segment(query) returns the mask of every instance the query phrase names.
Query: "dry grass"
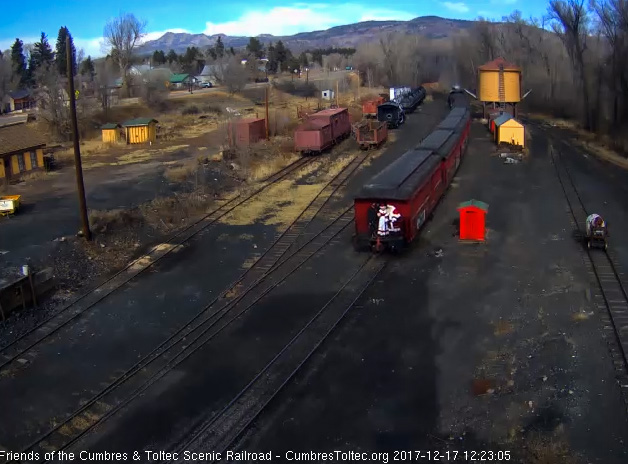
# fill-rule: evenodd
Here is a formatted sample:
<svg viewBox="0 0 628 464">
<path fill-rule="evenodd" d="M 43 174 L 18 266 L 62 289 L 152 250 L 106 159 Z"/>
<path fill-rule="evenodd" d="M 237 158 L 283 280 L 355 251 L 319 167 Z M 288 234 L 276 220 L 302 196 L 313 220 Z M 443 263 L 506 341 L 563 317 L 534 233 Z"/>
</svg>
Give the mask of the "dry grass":
<svg viewBox="0 0 628 464">
<path fill-rule="evenodd" d="M 119 208 L 121 209 L 103 210 L 89 210 L 89 221 L 93 230 L 97 232 L 101 233 L 113 228 L 120 227 L 126 227 L 142 220 L 136 210 L 129 210 Z"/>
<path fill-rule="evenodd" d="M 139 209 L 144 219 L 149 225 L 158 230 L 169 232 L 178 228 L 182 225 L 190 218 L 196 217 L 206 212 L 208 207 L 214 201 L 209 196 L 196 192 L 180 194 L 168 197 L 159 197 L 143 205 L 141 205 Z"/>
<path fill-rule="evenodd" d="M 179 165 L 166 169 L 164 173 L 164 177 L 169 181 L 173 183 L 182 183 L 188 180 L 195 171 L 196 170 L 196 166 L 190 163 L 186 163 L 188 164 Z"/>
<path fill-rule="evenodd" d="M 48 173 L 42 170 L 36 170 L 23 175 L 21 176 L 22 180 L 27 181 L 35 181 L 43 179 L 47 177 Z"/>
<path fill-rule="evenodd" d="M 296 177 L 292 180 L 284 180 L 270 187 L 247 202 L 246 207 L 237 209 L 222 218 L 221 222 L 232 225 L 247 225 L 260 222 L 266 225 L 273 225 L 279 227 L 287 227 L 303 210 L 332 178 L 337 174 L 351 161 L 352 157 L 349 155 L 331 160 L 326 159 L 324 165 L 326 172 L 320 176 L 315 184 L 304 185 L 295 183 Z M 308 170 L 313 168 L 309 165 L 304 169 L 298 171 L 299 178 L 307 174 Z M 283 206 L 278 206 L 281 202 Z"/>
<path fill-rule="evenodd" d="M 524 462 L 527 464 L 576 464 L 581 462 L 570 453 L 566 440 L 558 437 L 542 438 L 539 435 L 526 440 L 526 448 L 524 454 Z"/>
</svg>

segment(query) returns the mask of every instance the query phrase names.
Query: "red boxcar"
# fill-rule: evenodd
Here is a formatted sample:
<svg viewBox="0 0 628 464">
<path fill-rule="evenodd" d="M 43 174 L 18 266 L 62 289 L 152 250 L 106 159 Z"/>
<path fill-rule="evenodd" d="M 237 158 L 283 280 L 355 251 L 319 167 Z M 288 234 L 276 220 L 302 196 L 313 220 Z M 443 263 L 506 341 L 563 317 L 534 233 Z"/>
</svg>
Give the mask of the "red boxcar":
<svg viewBox="0 0 628 464">
<path fill-rule="evenodd" d="M 351 131 L 351 125 L 348 110 L 347 108 L 335 108 L 333 109 L 326 109 L 313 114 L 309 118 L 309 120 L 322 120 L 327 122 L 330 124 L 332 131 L 332 137 L 335 144 L 342 139 L 350 135 Z"/>
<path fill-rule="evenodd" d="M 334 141 L 332 135 L 332 128 L 329 122 L 321 119 L 310 119 L 297 128 L 294 135 L 295 150 L 304 154 L 318 154 L 333 145 Z"/>
<path fill-rule="evenodd" d="M 381 96 L 362 102 L 362 111 L 364 117 L 377 117 L 377 108 L 380 104 L 384 103 L 385 99 Z"/>
<path fill-rule="evenodd" d="M 372 147 L 377 147 L 383 143 L 387 138 L 388 128 L 386 122 L 370 121 L 364 121 L 357 125 L 355 131 L 356 139 L 361 149 L 366 149 Z"/>
<path fill-rule="evenodd" d="M 452 117 L 448 122 L 452 129 L 438 129 L 429 136 L 416 148 L 407 152 L 371 180 L 356 197 L 354 202 L 355 214 L 355 232 L 354 241 L 357 249 L 374 248 L 378 251 L 384 247 L 399 249 L 413 240 L 451 182 L 467 144 L 470 125 L 470 115 L 468 110 L 460 112 L 460 107 L 451 112 L 458 111 L 456 118 Z"/>
<path fill-rule="evenodd" d="M 264 139 L 266 134 L 265 125 L 265 119 L 259 118 L 247 118 L 234 121 L 229 124 L 229 135 L 231 143 L 239 147 L 245 147 Z"/>
</svg>

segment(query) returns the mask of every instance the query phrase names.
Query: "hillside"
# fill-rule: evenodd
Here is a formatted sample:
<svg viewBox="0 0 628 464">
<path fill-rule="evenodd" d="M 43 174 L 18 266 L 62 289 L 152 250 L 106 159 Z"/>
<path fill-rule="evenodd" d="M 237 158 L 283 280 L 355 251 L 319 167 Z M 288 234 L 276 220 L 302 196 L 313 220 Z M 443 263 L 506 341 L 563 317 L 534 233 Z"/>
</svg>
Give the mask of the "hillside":
<svg viewBox="0 0 628 464">
<path fill-rule="evenodd" d="M 465 20 L 449 19 L 433 16 L 425 16 L 406 21 L 368 21 L 334 27 L 323 31 L 304 32 L 289 36 L 274 36 L 270 34 L 263 34 L 258 37 L 263 43 L 276 42 L 281 39 L 288 47 L 295 49 L 301 49 L 334 46 L 353 46 L 373 39 L 383 32 L 391 31 L 418 34 L 431 38 L 438 38 L 447 37 L 459 31 L 470 28 L 474 22 Z M 248 43 L 249 37 L 229 36 L 219 34 L 210 36 L 203 34 L 176 33 L 168 32 L 158 39 L 147 42 L 140 49 L 140 53 L 151 53 L 156 50 L 162 50 L 166 51 L 173 49 L 178 52 L 183 52 L 188 46 L 195 46 L 201 48 L 206 48 L 213 45 L 220 35 L 226 47 L 232 47 L 236 48 L 244 46 Z"/>
</svg>

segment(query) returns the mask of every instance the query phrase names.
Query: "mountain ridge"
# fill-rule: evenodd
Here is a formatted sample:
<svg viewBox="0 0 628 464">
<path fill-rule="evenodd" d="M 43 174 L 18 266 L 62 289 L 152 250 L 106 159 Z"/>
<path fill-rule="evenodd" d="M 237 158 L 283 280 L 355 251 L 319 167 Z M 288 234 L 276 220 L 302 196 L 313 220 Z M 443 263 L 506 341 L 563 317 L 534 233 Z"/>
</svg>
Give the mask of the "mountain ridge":
<svg viewBox="0 0 628 464">
<path fill-rule="evenodd" d="M 407 21 L 393 20 L 373 21 L 366 21 L 337 26 L 324 30 L 304 32 L 286 36 L 275 36 L 271 34 L 261 34 L 256 37 L 265 44 L 280 40 L 291 49 L 298 49 L 336 47 L 353 47 L 361 43 L 372 40 L 383 32 L 402 32 L 416 34 L 431 38 L 445 38 L 472 27 L 475 21 L 467 20 L 442 18 L 437 16 L 420 16 Z M 151 53 L 157 50 L 183 52 L 187 47 L 194 46 L 201 48 L 206 48 L 214 45 L 220 36 L 225 46 L 237 48 L 245 46 L 249 41 L 249 36 L 230 36 L 223 34 L 206 35 L 202 33 L 196 34 L 168 32 L 159 38 L 147 42 L 138 48 L 139 53 Z"/>
</svg>

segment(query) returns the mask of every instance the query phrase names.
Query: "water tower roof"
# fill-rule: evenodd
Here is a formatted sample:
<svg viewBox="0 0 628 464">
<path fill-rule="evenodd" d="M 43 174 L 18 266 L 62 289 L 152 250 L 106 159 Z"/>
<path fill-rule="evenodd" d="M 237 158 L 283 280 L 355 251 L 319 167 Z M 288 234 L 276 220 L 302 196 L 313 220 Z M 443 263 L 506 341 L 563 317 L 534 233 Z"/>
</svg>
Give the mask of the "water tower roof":
<svg viewBox="0 0 628 464">
<path fill-rule="evenodd" d="M 512 63 L 508 62 L 502 57 L 498 57 L 498 58 L 483 65 L 478 68 L 481 71 L 498 71 L 500 66 L 500 65 L 504 65 L 503 66 L 504 71 L 521 71 L 520 67 Z"/>
</svg>

